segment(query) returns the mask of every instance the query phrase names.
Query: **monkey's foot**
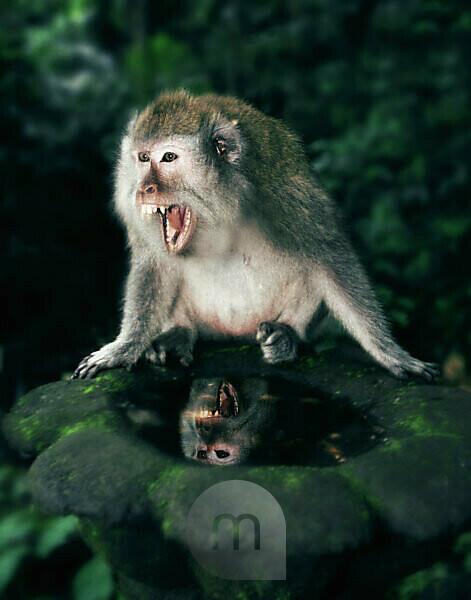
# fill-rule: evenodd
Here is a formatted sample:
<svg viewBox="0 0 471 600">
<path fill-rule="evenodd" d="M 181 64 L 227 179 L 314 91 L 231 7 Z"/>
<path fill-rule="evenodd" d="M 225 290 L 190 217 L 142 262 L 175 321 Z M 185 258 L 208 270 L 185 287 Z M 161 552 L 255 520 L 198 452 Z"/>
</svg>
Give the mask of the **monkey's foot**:
<svg viewBox="0 0 471 600">
<path fill-rule="evenodd" d="M 138 361 L 142 352 L 140 348 L 134 344 L 115 341 L 104 346 L 99 350 L 94 352 L 87 356 L 82 360 L 73 374 L 71 379 L 80 379 L 92 378 L 100 371 L 117 367 L 125 367 L 129 369 Z"/>
<path fill-rule="evenodd" d="M 152 364 L 162 365 L 166 364 L 169 353 L 174 355 L 184 367 L 189 366 L 193 360 L 193 352 L 194 340 L 192 332 L 188 329 L 181 327 L 176 327 L 161 335 L 155 340 L 151 348 L 146 352 L 145 356 Z"/>
<path fill-rule="evenodd" d="M 412 376 L 418 377 L 430 382 L 434 381 L 440 376 L 440 369 L 435 363 L 423 362 L 410 356 L 407 357 L 407 358 L 396 365 L 390 366 L 389 369 L 395 376 L 402 379 L 406 379 Z"/>
<path fill-rule="evenodd" d="M 256 339 L 260 344 L 263 355 L 265 361 L 271 364 L 294 360 L 297 352 L 297 340 L 296 335 L 292 329 L 287 325 L 279 323 L 269 322 L 263 322 L 259 324 L 256 336 Z"/>
</svg>

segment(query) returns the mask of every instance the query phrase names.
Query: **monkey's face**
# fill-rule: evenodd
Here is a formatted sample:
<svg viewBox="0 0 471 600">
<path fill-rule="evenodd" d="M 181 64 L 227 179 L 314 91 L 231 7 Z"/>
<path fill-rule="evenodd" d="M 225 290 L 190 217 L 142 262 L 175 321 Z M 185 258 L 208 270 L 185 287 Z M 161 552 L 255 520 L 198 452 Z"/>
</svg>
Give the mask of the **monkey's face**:
<svg viewBox="0 0 471 600">
<path fill-rule="evenodd" d="M 208 99 L 190 97 L 186 92 L 160 96 L 132 121 L 122 142 L 120 159 L 117 172 L 116 201 L 118 210 L 129 228 L 142 237 L 153 247 L 159 247 L 174 255 L 196 250 L 223 238 L 224 227 L 238 222 L 241 212 L 242 199 L 249 189 L 242 165 L 246 150 L 246 143 L 242 141 L 241 126 L 232 114 L 224 115 L 219 104 L 214 107 Z M 156 231 L 161 243 L 156 245 Z"/>
<path fill-rule="evenodd" d="M 238 217 L 241 192 L 240 187 L 230 175 L 237 175 L 237 170 L 228 163 L 228 142 L 221 133 L 213 132 L 209 135 L 205 129 L 194 135 L 182 136 L 170 136 L 133 142 L 131 152 L 136 178 L 133 207 L 141 226 L 151 233 L 159 229 L 165 250 L 170 254 L 179 254 L 192 247 L 192 243 L 195 233 L 212 229 L 216 232 L 221 232 L 221 226 L 233 221 Z"/>
<path fill-rule="evenodd" d="M 247 378 L 236 382 L 237 387 L 227 380 L 198 378 L 193 381 L 188 404 L 180 416 L 181 449 L 186 457 L 204 464 L 221 466 L 237 464 L 246 461 L 252 451 L 260 443 L 260 435 L 271 422 L 272 403 L 262 402 L 267 390 L 267 382 L 261 379 Z"/>
<path fill-rule="evenodd" d="M 197 211 L 194 206 L 189 191 L 194 183 L 189 175 L 197 171 L 197 157 L 188 138 L 177 140 L 169 138 L 138 144 L 133 152 L 133 156 L 138 174 L 138 185 L 135 197 L 135 207 L 143 221 L 151 227 L 159 227 L 161 232 L 163 244 L 168 253 L 179 254 L 190 244 L 197 225 Z M 187 202 L 190 195 L 190 203 Z"/>
<path fill-rule="evenodd" d="M 192 396 L 189 408 L 182 413 L 180 423 L 183 449 L 187 457 L 206 464 L 228 465 L 240 462 L 241 456 L 241 446 L 237 428 L 234 419 L 238 419 L 240 407 L 237 391 L 232 384 L 227 381 L 207 380 L 196 380 L 193 385 Z"/>
</svg>

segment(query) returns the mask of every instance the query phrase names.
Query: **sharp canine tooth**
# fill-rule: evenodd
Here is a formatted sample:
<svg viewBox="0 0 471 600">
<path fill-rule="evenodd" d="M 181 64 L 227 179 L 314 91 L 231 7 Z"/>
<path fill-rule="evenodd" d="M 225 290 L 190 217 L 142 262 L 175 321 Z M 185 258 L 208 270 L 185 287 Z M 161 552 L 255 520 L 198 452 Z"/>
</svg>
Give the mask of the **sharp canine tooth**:
<svg viewBox="0 0 471 600">
<path fill-rule="evenodd" d="M 155 214 L 156 214 L 158 209 L 157 206 L 152 206 L 152 213 Z"/>
</svg>

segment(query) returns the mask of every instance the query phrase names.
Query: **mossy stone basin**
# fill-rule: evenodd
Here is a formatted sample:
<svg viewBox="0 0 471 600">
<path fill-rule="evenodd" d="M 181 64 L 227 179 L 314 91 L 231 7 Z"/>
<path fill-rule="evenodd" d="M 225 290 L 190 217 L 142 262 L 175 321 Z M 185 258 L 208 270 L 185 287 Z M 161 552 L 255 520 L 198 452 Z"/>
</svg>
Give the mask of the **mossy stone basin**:
<svg viewBox="0 0 471 600">
<path fill-rule="evenodd" d="M 465 391 L 444 386 L 394 380 L 358 350 L 348 348 L 303 356 L 294 365 L 273 367 L 261 363 L 257 348 L 242 346 L 202 348 L 192 369 L 146 367 L 131 373 L 120 369 L 103 373 L 93 380 L 55 382 L 33 390 L 20 399 L 5 419 L 3 427 L 9 443 L 23 455 L 33 457 L 29 478 L 34 502 L 49 513 L 78 515 L 85 540 L 108 560 L 116 572 L 121 590 L 126 598 L 271 598 L 332 598 L 373 591 L 379 595 L 401 589 L 401 580 L 440 564 L 462 564 L 456 549 L 470 546 L 457 544 L 471 524 L 471 395 Z M 171 439 L 159 446 L 145 437 L 125 415 L 128 404 L 155 404 L 164 424 L 160 431 L 178 430 L 175 413 L 183 399 L 171 397 L 172 385 L 185 396 L 183 382 L 200 377 L 228 377 L 228 372 L 243 377 L 277 377 L 289 384 L 306 386 L 325 401 L 347 406 L 383 432 L 380 440 L 329 464 L 290 464 L 248 463 L 222 467 L 202 465 L 185 459 Z M 186 518 L 195 500 L 215 483 L 241 479 L 264 487 L 279 503 L 286 521 L 286 580 L 226 580 L 204 569 L 187 547 Z M 452 573 L 462 586 L 469 584 L 469 573 L 462 567 Z"/>
</svg>

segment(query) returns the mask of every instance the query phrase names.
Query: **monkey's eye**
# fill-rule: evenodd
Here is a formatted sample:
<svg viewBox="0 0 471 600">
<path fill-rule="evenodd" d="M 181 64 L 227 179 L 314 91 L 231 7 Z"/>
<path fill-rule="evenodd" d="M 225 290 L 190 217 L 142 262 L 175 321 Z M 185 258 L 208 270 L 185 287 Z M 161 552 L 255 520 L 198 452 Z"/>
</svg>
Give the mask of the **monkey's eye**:
<svg viewBox="0 0 471 600">
<path fill-rule="evenodd" d="M 199 450 L 197 453 L 197 458 L 201 460 L 203 460 L 207 459 L 207 451 L 205 450 Z"/>
<path fill-rule="evenodd" d="M 216 450 L 216 453 L 217 457 L 221 459 L 226 458 L 230 455 L 229 454 L 227 451 L 221 450 Z"/>
<path fill-rule="evenodd" d="M 144 162 L 148 162 L 150 161 L 150 157 L 148 153 L 146 152 L 139 152 L 138 155 L 139 161 Z"/>
<path fill-rule="evenodd" d="M 226 141 L 222 138 L 216 138 L 214 141 L 215 146 L 217 154 L 220 156 L 224 155 L 227 151 L 227 146 Z"/>
<path fill-rule="evenodd" d="M 171 152 L 166 152 L 163 156 L 161 160 L 161 162 L 171 162 L 177 159 L 178 157 L 175 153 Z"/>
</svg>

